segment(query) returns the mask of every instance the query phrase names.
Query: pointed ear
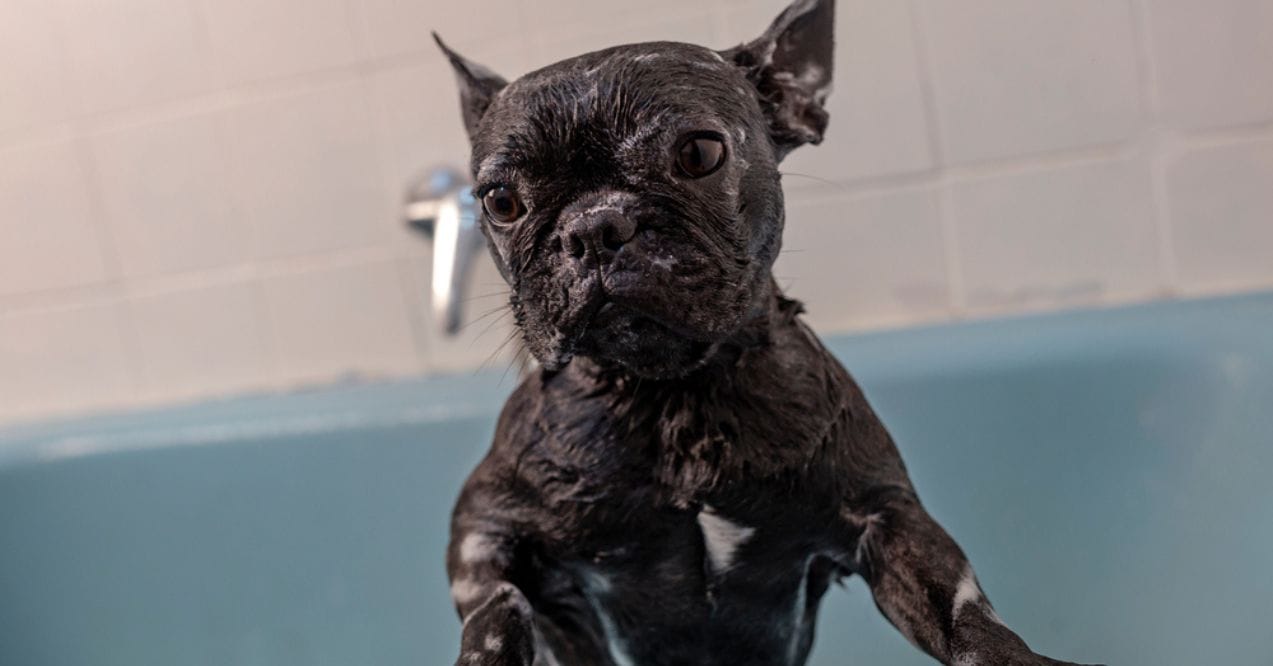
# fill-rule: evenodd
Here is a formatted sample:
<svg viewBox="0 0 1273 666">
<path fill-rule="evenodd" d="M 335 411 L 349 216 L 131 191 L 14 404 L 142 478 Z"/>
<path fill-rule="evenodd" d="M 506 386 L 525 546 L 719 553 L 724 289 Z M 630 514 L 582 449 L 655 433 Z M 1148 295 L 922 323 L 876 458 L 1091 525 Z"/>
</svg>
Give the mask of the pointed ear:
<svg viewBox="0 0 1273 666">
<path fill-rule="evenodd" d="M 799 145 L 820 143 L 828 122 L 825 100 L 831 89 L 833 58 L 834 0 L 795 0 L 758 39 L 723 52 L 722 56 L 746 70 L 747 77 L 757 89 L 780 160 Z"/>
<path fill-rule="evenodd" d="M 469 61 L 448 47 L 434 31 L 433 36 L 437 44 L 448 59 L 455 70 L 461 98 L 461 108 L 463 121 L 470 138 L 475 136 L 481 119 L 499 91 L 507 85 L 506 81 L 485 66 Z"/>
</svg>

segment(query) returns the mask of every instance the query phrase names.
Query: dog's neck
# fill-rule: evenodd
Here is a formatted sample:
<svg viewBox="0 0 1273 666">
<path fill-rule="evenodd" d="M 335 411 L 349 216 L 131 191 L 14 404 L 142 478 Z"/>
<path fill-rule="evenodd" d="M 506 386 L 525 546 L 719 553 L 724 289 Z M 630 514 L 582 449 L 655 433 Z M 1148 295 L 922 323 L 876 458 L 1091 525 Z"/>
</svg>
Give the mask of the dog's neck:
<svg viewBox="0 0 1273 666">
<path fill-rule="evenodd" d="M 655 434 L 647 443 L 656 448 L 660 478 L 687 502 L 705 489 L 715 488 L 745 473 L 752 476 L 769 476 L 804 467 L 817 454 L 829 431 L 851 402 L 852 385 L 828 352 L 800 319 L 801 303 L 784 297 L 775 286 L 768 291 L 764 307 L 759 309 L 731 336 L 720 344 L 707 362 L 682 378 L 662 380 L 643 379 L 619 368 L 603 367 L 588 358 L 578 358 L 562 372 L 574 395 L 603 396 L 612 417 L 628 432 Z"/>
</svg>

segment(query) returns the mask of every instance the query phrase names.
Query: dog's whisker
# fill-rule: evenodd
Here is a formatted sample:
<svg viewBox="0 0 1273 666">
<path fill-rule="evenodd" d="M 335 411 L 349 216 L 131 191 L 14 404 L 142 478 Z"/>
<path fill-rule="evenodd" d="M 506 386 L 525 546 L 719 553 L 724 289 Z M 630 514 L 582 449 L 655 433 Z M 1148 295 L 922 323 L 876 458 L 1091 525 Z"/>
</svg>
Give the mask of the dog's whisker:
<svg viewBox="0 0 1273 666">
<path fill-rule="evenodd" d="M 491 313 L 509 309 L 509 304 L 505 303 L 499 303 L 487 309 L 481 316 L 485 316 Z"/>
<path fill-rule="evenodd" d="M 460 300 L 460 302 L 465 304 L 476 301 L 502 296 L 507 296 L 507 291 L 502 291 L 500 292 L 494 292 L 483 294 L 473 295 Z"/>
<path fill-rule="evenodd" d="M 491 365 L 506 347 L 515 339 L 518 334 L 517 329 L 510 331 L 503 341 L 493 350 L 479 366 L 478 371 L 483 370 L 490 369 Z"/>
<path fill-rule="evenodd" d="M 827 185 L 835 187 L 839 189 L 849 189 L 841 183 L 817 176 L 809 174 L 795 172 L 779 171 L 780 175 L 784 177 L 789 176 L 805 178 Z"/>
<path fill-rule="evenodd" d="M 480 340 L 487 333 L 493 328 L 501 323 L 507 317 L 511 314 L 511 310 L 505 310 L 501 315 L 491 320 L 482 331 L 477 334 L 470 342 L 470 348 Z"/>
<path fill-rule="evenodd" d="M 507 378 L 510 371 L 517 363 L 517 357 L 516 355 L 507 363 L 499 381 L 498 386 L 502 387 L 504 383 Z"/>
<path fill-rule="evenodd" d="M 472 326 L 485 320 L 493 315 L 500 313 L 507 313 L 512 311 L 505 305 L 501 305 L 486 312 L 463 324 L 460 329 L 461 332 L 465 332 Z"/>
</svg>

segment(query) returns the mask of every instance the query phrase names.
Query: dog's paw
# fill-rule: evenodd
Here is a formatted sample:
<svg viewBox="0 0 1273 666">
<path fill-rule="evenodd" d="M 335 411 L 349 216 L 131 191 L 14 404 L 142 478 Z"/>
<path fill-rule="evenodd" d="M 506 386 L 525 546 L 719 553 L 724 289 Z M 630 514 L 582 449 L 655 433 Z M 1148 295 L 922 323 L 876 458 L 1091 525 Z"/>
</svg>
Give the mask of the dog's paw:
<svg viewBox="0 0 1273 666">
<path fill-rule="evenodd" d="M 463 630 L 460 655 L 455 666 L 531 666 L 533 659 L 533 611 L 523 595 L 515 586 L 505 583 L 497 587 L 491 597 L 466 620 Z"/>
<path fill-rule="evenodd" d="M 504 638 L 495 634 L 488 634 L 481 648 L 463 648 L 459 657 L 456 662 L 456 666 L 531 666 L 532 660 L 518 650 L 508 648 Z"/>
</svg>

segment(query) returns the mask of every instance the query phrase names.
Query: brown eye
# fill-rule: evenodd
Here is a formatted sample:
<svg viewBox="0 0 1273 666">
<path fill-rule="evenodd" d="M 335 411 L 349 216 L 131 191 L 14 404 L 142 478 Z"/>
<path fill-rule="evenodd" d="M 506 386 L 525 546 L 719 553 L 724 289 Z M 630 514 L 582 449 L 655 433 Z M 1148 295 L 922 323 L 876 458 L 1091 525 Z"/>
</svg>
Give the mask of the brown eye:
<svg viewBox="0 0 1273 666">
<path fill-rule="evenodd" d="M 524 206 L 515 191 L 507 187 L 497 186 L 487 191 L 483 198 L 483 205 L 487 213 L 494 221 L 502 223 L 510 223 L 521 217 L 525 210 Z"/>
<path fill-rule="evenodd" d="M 725 161 L 725 146 L 722 140 L 718 136 L 710 134 L 694 134 L 683 140 L 677 152 L 677 167 L 683 175 L 692 178 L 699 178 L 704 177 L 716 171 Z"/>
</svg>

